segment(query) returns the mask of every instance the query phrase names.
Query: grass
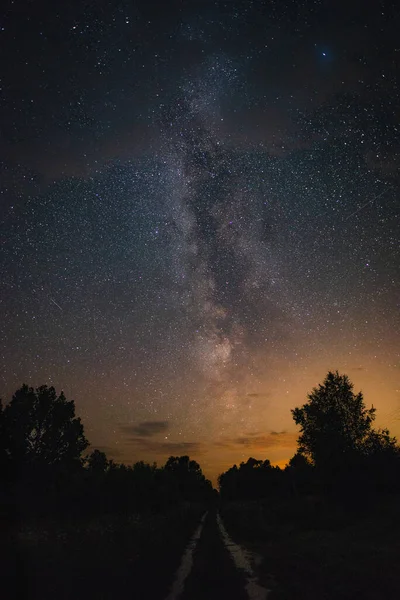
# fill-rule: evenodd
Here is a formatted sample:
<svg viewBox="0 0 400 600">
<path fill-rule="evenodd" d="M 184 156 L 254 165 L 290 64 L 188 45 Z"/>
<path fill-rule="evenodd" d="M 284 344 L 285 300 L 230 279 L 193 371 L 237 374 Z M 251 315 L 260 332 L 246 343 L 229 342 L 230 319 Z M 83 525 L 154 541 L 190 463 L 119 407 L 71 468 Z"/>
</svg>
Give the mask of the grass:
<svg viewBox="0 0 400 600">
<path fill-rule="evenodd" d="M 360 598 L 364 600 L 400 599 L 400 571 L 397 566 L 400 553 L 400 525 L 399 496 L 379 498 L 350 506 L 342 503 L 303 499 L 280 502 L 240 504 L 224 508 L 225 521 L 234 538 L 260 557 L 258 572 L 261 583 L 272 590 L 271 600 L 331 600 L 335 599 L 352 600 Z"/>
<path fill-rule="evenodd" d="M 1 551 L 2 567 L 6 577 L 2 577 L 1 597 L 5 600 L 16 597 L 47 599 L 81 599 L 142 598 L 156 599 L 164 596 L 174 574 L 184 548 L 201 514 L 201 507 L 186 505 L 163 514 L 131 515 L 115 517 L 111 516 L 94 519 L 67 521 L 45 519 L 21 523 L 17 530 L 2 538 Z"/>
</svg>

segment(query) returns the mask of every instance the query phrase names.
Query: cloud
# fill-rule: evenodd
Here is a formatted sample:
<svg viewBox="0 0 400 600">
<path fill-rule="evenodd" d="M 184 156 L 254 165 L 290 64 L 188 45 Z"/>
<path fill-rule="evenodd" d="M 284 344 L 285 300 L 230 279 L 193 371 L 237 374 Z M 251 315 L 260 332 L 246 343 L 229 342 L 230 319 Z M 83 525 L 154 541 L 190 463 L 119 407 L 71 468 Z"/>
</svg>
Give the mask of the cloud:
<svg viewBox="0 0 400 600">
<path fill-rule="evenodd" d="M 232 446 L 232 440 L 217 440 L 213 445 L 218 448 L 231 448 Z"/>
<path fill-rule="evenodd" d="M 185 455 L 195 453 L 198 455 L 204 452 L 206 448 L 201 442 L 193 441 L 175 441 L 167 439 L 166 435 L 160 440 L 154 438 L 159 434 L 166 434 L 170 427 L 168 421 L 144 421 L 134 425 L 121 425 L 120 430 L 127 435 L 126 445 L 135 448 L 135 453 L 141 453 L 152 454 L 160 457 L 167 457 L 171 455 Z"/>
<path fill-rule="evenodd" d="M 166 432 L 169 428 L 169 423 L 166 421 L 145 421 L 135 425 L 123 425 L 120 427 L 122 431 L 133 436 L 140 438 L 146 438 L 151 437 L 160 433 Z"/>
<path fill-rule="evenodd" d="M 296 432 L 291 432 L 283 431 L 279 432 L 275 431 L 271 431 L 265 434 L 256 432 L 248 432 L 241 436 L 225 440 L 221 440 L 215 444 L 220 447 L 228 447 L 243 446 L 247 448 L 258 449 L 260 450 L 277 447 L 292 448 L 296 443 L 298 435 Z"/>
<path fill-rule="evenodd" d="M 196 452 L 196 454 L 203 453 L 204 449 L 203 445 L 199 442 L 162 442 L 158 444 L 154 443 L 155 450 L 164 453 L 168 453 L 168 455 L 174 454 L 183 455 L 188 454 L 191 452 Z"/>
<path fill-rule="evenodd" d="M 204 453 L 206 447 L 200 442 L 192 441 L 194 442 L 169 441 L 165 440 L 159 441 L 144 437 L 133 437 L 129 440 L 129 444 L 134 446 L 137 451 L 149 453 L 159 456 L 167 457 L 171 455 L 187 455 L 195 453 L 198 455 Z"/>
<path fill-rule="evenodd" d="M 123 450 L 114 446 L 102 445 L 97 445 L 95 444 L 90 446 L 90 451 L 92 451 L 96 449 L 106 454 L 108 459 L 111 455 L 113 457 L 117 457 L 123 455 Z"/>
</svg>

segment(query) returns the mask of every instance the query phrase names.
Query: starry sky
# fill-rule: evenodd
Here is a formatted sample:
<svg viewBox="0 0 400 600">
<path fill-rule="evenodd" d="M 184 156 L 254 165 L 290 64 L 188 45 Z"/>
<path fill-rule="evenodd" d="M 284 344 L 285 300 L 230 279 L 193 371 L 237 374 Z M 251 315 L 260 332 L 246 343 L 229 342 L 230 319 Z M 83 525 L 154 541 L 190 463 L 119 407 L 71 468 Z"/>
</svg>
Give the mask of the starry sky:
<svg viewBox="0 0 400 600">
<path fill-rule="evenodd" d="M 290 412 L 332 368 L 346 373 L 377 409 L 377 423 L 400 437 L 400 232 L 399 169 L 400 165 L 399 10 L 396 2 L 305 0 L 171 0 L 167 2 L 77 1 L 58 3 L 7 0 L 0 19 L 1 67 L 0 287 L 1 395 L 6 400 L 23 383 L 53 385 L 74 400 L 90 443 L 117 461 L 129 463 L 141 459 L 163 463 L 170 454 L 188 454 L 199 461 L 206 475 L 215 480 L 218 473 L 252 455 L 283 465 L 295 450 L 297 433 Z"/>
</svg>

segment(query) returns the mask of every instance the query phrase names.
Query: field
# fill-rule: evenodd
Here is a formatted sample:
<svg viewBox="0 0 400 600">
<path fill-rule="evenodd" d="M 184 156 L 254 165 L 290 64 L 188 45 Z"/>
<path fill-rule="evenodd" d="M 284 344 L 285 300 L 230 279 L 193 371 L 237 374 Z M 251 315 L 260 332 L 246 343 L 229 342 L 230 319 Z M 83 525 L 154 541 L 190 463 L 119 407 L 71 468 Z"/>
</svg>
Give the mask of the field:
<svg viewBox="0 0 400 600">
<path fill-rule="evenodd" d="M 234 539 L 244 545 L 258 556 L 257 568 L 260 581 L 272 591 L 270 600 L 350 600 L 361 598 L 365 600 L 392 600 L 400 598 L 400 571 L 397 566 L 400 553 L 400 499 L 397 495 L 350 504 L 309 498 L 287 501 L 276 501 L 234 504 L 225 507 L 223 514 L 226 524 Z"/>
<path fill-rule="evenodd" d="M 163 598 L 170 583 L 184 548 L 202 512 L 200 506 L 186 505 L 164 514 L 133 515 L 116 517 L 112 516 L 88 520 L 61 521 L 44 519 L 22 523 L 16 528 L 4 530 L 1 540 L 2 600 L 20 597 L 25 599 L 38 598 L 42 600 L 94 598 L 98 599 L 125 598 Z"/>
</svg>

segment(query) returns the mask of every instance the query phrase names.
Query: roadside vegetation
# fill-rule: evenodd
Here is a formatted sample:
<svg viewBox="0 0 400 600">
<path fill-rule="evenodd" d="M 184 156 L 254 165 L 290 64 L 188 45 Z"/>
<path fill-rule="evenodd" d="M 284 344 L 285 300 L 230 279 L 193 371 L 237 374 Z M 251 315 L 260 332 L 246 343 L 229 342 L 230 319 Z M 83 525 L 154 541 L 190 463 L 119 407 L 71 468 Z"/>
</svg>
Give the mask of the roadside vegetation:
<svg viewBox="0 0 400 600">
<path fill-rule="evenodd" d="M 214 497 L 212 485 L 204 476 L 198 463 L 187 456 L 170 457 L 163 466 L 139 462 L 131 466 L 116 463 L 98 450 L 87 453 L 88 444 L 80 418 L 75 417 L 75 404 L 45 385 L 35 389 L 23 385 L 0 412 L 0 464 L 1 472 L 0 511 L 1 539 L 0 544 L 1 598 L 103 598 L 162 597 L 170 583 L 187 542 L 197 522 Z"/>
<path fill-rule="evenodd" d="M 227 526 L 233 536 L 260 557 L 258 568 L 261 582 L 274 591 L 271 597 L 281 600 L 298 599 L 392 599 L 400 597 L 400 574 L 396 566 L 400 550 L 400 449 L 388 430 L 373 429 L 376 409 L 366 407 L 361 393 L 354 394 L 352 385 L 347 376 L 329 372 L 323 383 L 312 391 L 304 405 L 292 411 L 294 421 L 300 428 L 297 452 L 284 470 L 271 466 L 268 460 L 250 459 L 238 467 L 234 466 L 219 477 L 222 513 Z"/>
<path fill-rule="evenodd" d="M 164 598 L 189 539 L 205 510 L 218 506 L 231 537 L 252 551 L 260 582 L 277 600 L 302 599 L 389 599 L 400 598 L 400 573 L 396 566 L 400 550 L 400 448 L 387 429 L 374 429 L 376 409 L 367 407 L 361 393 L 355 393 L 348 376 L 329 372 L 324 381 L 308 395 L 305 404 L 292 410 L 293 419 L 300 430 L 297 450 L 284 469 L 272 465 L 269 460 L 251 458 L 219 475 L 219 495 L 204 476 L 198 463 L 187 456 L 171 456 L 163 466 L 139 462 L 129 466 L 116 463 L 97 449 L 90 452 L 83 425 L 75 413 L 75 404 L 45 385 L 35 389 L 23 385 L 5 406 L 0 407 L 0 540 L 1 598 L 51 599 L 116 598 Z M 203 539 L 204 550 L 200 563 L 203 581 L 213 551 Z M 207 540 L 218 531 L 210 520 Z M 222 557 L 215 551 L 215 573 Z"/>
</svg>

